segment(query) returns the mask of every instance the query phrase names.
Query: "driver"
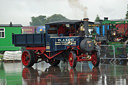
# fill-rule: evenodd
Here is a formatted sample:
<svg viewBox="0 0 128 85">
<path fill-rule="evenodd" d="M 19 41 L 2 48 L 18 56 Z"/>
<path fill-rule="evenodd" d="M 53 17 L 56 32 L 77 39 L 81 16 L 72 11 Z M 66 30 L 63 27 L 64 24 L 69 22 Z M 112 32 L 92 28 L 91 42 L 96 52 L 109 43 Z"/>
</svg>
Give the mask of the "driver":
<svg viewBox="0 0 128 85">
<path fill-rule="evenodd" d="M 59 27 L 58 32 L 58 36 L 65 35 L 67 31 L 67 26 L 66 28 L 65 24 L 63 24 Z"/>
<path fill-rule="evenodd" d="M 76 30 L 73 25 L 70 25 L 69 34 L 69 36 L 74 36 L 76 32 Z"/>
</svg>

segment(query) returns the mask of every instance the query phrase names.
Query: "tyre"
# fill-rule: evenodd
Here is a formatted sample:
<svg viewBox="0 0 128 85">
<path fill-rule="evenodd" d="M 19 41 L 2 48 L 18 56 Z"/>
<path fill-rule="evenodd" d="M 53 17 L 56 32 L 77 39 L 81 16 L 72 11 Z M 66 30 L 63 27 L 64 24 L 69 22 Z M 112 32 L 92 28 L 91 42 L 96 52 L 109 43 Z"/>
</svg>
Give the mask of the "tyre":
<svg viewBox="0 0 128 85">
<path fill-rule="evenodd" d="M 100 60 L 100 55 L 98 51 L 93 51 L 91 56 L 92 58 L 92 63 L 94 67 L 95 67 L 99 66 Z"/>
<path fill-rule="evenodd" d="M 70 51 L 69 56 L 69 63 L 72 68 L 75 68 L 76 66 L 77 61 L 76 60 L 76 53 L 74 51 Z"/>
<path fill-rule="evenodd" d="M 56 66 L 61 62 L 59 61 L 61 60 L 51 59 L 49 63 L 51 66 Z"/>
<path fill-rule="evenodd" d="M 22 64 L 27 67 L 30 67 L 34 65 L 35 59 L 35 55 L 33 51 L 31 50 L 27 50 L 23 51 L 21 59 L 22 60 Z"/>
</svg>

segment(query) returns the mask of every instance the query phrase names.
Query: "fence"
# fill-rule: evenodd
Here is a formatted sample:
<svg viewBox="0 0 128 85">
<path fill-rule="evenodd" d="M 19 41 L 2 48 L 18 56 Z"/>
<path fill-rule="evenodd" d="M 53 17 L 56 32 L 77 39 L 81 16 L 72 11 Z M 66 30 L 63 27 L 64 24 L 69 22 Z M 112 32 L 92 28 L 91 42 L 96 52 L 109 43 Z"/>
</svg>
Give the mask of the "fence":
<svg viewBox="0 0 128 85">
<path fill-rule="evenodd" d="M 116 64 L 117 62 L 118 60 L 118 62 L 123 61 L 127 61 L 128 59 L 128 43 L 125 47 L 124 44 L 116 44 L 114 45 L 100 45 L 101 50 L 100 54 L 101 52 L 100 57 L 100 58 L 102 62 L 106 61 L 110 63 Z"/>
</svg>

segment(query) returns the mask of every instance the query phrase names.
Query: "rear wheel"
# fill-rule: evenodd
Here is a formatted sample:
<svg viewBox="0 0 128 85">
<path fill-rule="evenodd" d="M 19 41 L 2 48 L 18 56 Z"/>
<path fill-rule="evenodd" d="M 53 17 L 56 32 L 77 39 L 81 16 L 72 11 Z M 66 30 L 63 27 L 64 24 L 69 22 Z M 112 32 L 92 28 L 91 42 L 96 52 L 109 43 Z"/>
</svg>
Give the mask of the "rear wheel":
<svg viewBox="0 0 128 85">
<path fill-rule="evenodd" d="M 27 67 L 29 67 L 33 66 L 35 59 L 34 52 L 31 50 L 25 50 L 24 52 L 23 50 L 22 56 L 21 60 L 22 58 L 22 64 Z"/>
<path fill-rule="evenodd" d="M 72 68 L 75 68 L 76 66 L 76 62 L 77 64 L 76 59 L 76 53 L 74 51 L 70 51 L 69 56 L 69 63 Z"/>
<path fill-rule="evenodd" d="M 51 59 L 49 63 L 50 63 L 51 66 L 57 66 L 60 62 L 60 60 L 52 59 Z"/>
<path fill-rule="evenodd" d="M 91 56 L 92 58 L 92 63 L 94 67 L 95 67 L 99 66 L 100 60 L 99 52 L 95 51 L 93 51 Z"/>
</svg>

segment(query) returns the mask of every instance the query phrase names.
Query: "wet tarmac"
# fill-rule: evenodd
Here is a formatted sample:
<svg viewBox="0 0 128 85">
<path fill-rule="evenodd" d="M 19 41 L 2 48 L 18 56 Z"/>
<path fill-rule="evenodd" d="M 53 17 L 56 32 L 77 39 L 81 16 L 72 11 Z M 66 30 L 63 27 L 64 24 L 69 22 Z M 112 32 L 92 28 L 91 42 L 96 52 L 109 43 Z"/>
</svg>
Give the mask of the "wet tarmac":
<svg viewBox="0 0 128 85">
<path fill-rule="evenodd" d="M 58 67 L 53 67 L 48 64 L 44 62 L 40 62 L 40 63 L 34 65 L 33 67 L 29 68 L 22 66 L 23 65 L 19 62 L 7 63 L 0 62 L 0 85 L 128 85 L 128 66 L 126 65 L 120 65 L 104 64 L 100 64 L 100 65 L 97 69 L 96 67 L 95 69 L 91 63 L 92 62 L 78 63 L 75 69 L 71 69 L 69 65 L 65 63 L 61 63 Z"/>
</svg>

